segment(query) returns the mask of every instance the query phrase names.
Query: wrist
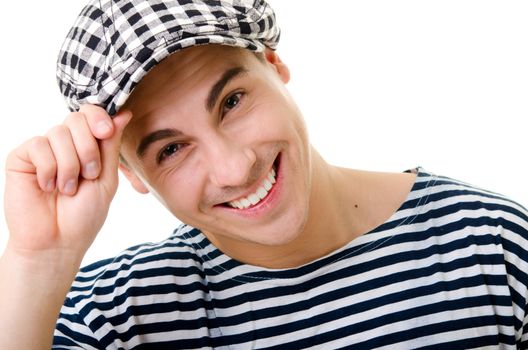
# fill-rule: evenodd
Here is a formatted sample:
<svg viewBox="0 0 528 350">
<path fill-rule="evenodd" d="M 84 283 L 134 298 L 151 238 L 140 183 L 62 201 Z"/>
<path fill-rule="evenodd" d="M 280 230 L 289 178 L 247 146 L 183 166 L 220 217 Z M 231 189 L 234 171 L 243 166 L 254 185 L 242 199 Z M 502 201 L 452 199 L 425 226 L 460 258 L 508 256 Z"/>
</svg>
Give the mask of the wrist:
<svg viewBox="0 0 528 350">
<path fill-rule="evenodd" d="M 17 279 L 31 279 L 35 281 L 43 280 L 48 284 L 56 284 L 58 285 L 67 284 L 68 288 L 78 270 L 84 254 L 71 250 L 55 249 L 41 250 L 37 251 L 25 249 L 20 249 L 9 241 L 3 254 L 0 258 L 0 268 L 4 272 L 8 271 L 10 275 L 17 276 Z"/>
<path fill-rule="evenodd" d="M 48 251 L 44 252 L 36 252 L 20 251 L 8 246 L 0 258 L 0 311 L 0 328 L 3 333 L 0 337 L 0 348 L 15 348 L 33 349 L 50 348 L 53 330 L 62 305 L 80 264 L 80 259 L 72 254 L 66 254 Z"/>
</svg>

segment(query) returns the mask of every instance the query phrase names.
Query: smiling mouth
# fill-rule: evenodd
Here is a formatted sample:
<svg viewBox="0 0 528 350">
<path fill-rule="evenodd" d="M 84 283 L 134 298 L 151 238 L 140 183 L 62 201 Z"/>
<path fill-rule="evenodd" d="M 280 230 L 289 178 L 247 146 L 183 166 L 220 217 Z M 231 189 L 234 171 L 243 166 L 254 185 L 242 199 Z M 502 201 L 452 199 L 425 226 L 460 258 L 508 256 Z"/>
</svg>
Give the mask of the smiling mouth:
<svg viewBox="0 0 528 350">
<path fill-rule="evenodd" d="M 236 200 L 225 203 L 229 207 L 237 209 L 247 209 L 255 206 L 259 204 L 268 194 L 272 189 L 276 181 L 277 172 L 278 166 L 278 156 L 276 160 L 273 164 L 272 168 L 256 190 L 256 191 L 252 193 L 245 197 L 240 198 Z"/>
</svg>

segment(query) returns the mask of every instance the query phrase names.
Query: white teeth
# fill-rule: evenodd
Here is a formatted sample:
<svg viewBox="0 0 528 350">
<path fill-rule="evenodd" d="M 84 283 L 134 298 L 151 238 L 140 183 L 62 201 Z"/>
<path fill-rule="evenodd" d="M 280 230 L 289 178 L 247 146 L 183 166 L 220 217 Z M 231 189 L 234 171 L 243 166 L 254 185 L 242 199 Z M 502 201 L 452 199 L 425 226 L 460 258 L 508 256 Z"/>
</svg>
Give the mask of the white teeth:
<svg viewBox="0 0 528 350">
<path fill-rule="evenodd" d="M 261 187 L 257 190 L 256 195 L 257 195 L 259 199 L 261 199 L 265 197 L 267 193 L 267 189 L 266 191 L 265 187 Z"/>
<path fill-rule="evenodd" d="M 258 203 L 260 199 L 256 194 L 252 194 L 248 196 L 248 200 L 250 201 L 252 205 L 254 205 Z"/>
<path fill-rule="evenodd" d="M 275 173 L 272 169 L 272 174 L 271 172 L 268 176 L 268 179 L 272 185 L 273 184 L 276 182 L 275 176 Z"/>
<path fill-rule="evenodd" d="M 266 196 L 276 182 L 276 173 L 273 167 L 268 175 L 263 181 L 260 187 L 253 193 L 244 198 L 228 202 L 231 207 L 239 209 L 244 209 L 248 208 L 253 205 L 255 205 L 262 199 Z"/>
</svg>

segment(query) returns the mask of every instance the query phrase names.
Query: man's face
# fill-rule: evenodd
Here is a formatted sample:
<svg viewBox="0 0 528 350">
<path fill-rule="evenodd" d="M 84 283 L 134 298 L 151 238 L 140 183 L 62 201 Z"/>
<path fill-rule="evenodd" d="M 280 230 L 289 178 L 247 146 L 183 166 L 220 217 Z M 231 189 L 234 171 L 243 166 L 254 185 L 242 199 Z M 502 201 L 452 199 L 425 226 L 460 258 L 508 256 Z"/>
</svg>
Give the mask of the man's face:
<svg viewBox="0 0 528 350">
<path fill-rule="evenodd" d="M 153 192 L 171 212 L 183 222 L 200 229 L 215 243 L 229 250 L 229 245 L 276 246 L 291 242 L 303 229 L 307 218 L 310 193 L 310 148 L 301 114 L 283 85 L 290 79 L 288 69 L 271 50 L 265 53 L 266 60 L 260 60 L 252 53 L 243 49 L 210 45 L 186 49 L 169 57 L 151 71 L 137 87 L 124 108 L 132 111 L 134 116 L 125 131 L 122 147 L 122 154 L 129 165 L 121 167 L 136 189 L 141 192 Z"/>
</svg>

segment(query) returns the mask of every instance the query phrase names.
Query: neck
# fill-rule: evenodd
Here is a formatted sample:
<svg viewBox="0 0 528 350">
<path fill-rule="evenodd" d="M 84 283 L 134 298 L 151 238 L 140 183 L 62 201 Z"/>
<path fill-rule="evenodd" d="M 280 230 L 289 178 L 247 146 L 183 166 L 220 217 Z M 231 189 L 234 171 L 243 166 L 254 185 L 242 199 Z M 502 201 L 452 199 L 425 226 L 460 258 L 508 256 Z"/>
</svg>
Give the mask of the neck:
<svg viewBox="0 0 528 350">
<path fill-rule="evenodd" d="M 308 218 L 302 232 L 288 245 L 283 248 L 290 250 L 290 255 L 285 255 L 275 256 L 275 260 L 281 256 L 287 258 L 282 261 L 274 260 L 275 264 L 292 267 L 302 265 L 322 257 L 340 248 L 350 242 L 361 233 L 354 229 L 356 217 L 354 210 L 357 206 L 351 201 L 355 196 L 346 195 L 345 189 L 351 189 L 354 185 L 353 174 L 328 164 L 316 151 L 312 149 L 312 179 Z M 269 261 L 268 266 L 273 262 Z"/>
</svg>

